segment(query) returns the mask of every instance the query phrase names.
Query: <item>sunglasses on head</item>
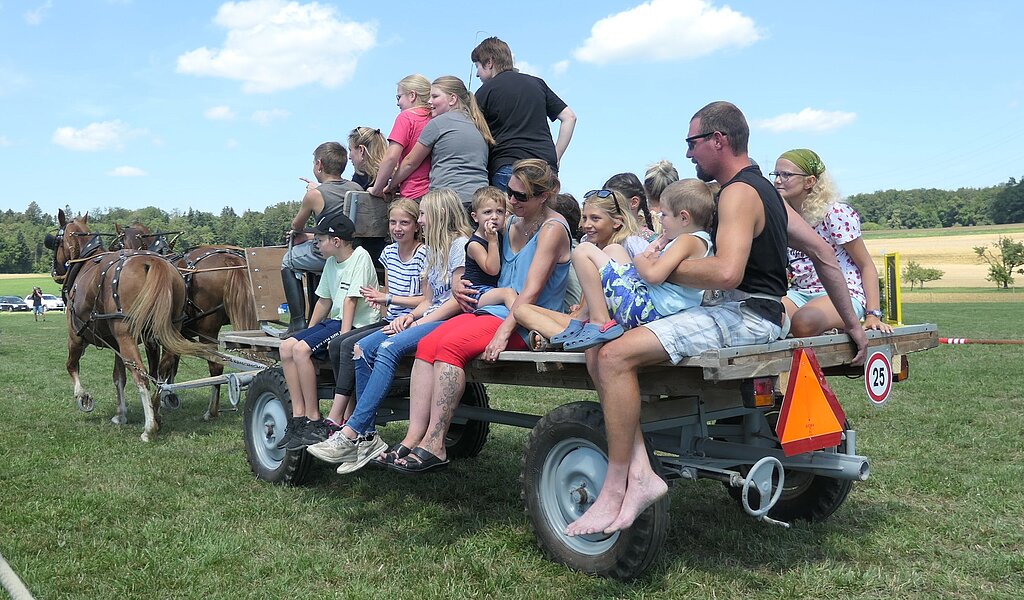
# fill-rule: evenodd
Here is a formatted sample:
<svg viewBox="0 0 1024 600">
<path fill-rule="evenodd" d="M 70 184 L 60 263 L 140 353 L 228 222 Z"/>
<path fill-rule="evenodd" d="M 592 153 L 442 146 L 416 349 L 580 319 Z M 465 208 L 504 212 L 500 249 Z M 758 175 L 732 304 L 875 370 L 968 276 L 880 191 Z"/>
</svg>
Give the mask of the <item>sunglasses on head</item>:
<svg viewBox="0 0 1024 600">
<path fill-rule="evenodd" d="M 602 189 L 598 190 L 590 190 L 583 195 L 585 200 L 591 197 L 595 196 L 602 199 L 612 197 L 616 210 L 617 214 L 623 215 L 622 209 L 614 192 L 606 189 Z"/>
</svg>

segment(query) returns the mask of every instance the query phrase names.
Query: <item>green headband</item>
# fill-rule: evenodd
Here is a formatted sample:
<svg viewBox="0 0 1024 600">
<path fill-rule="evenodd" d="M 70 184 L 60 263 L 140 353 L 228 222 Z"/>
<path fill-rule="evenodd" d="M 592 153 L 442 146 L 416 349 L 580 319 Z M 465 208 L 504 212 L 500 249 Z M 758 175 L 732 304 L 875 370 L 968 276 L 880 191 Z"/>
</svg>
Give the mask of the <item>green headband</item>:
<svg viewBox="0 0 1024 600">
<path fill-rule="evenodd" d="M 814 151 L 807 149 L 795 149 L 783 153 L 780 158 L 788 160 L 798 167 L 805 173 L 809 175 L 820 176 L 826 169 L 821 159 Z"/>
</svg>

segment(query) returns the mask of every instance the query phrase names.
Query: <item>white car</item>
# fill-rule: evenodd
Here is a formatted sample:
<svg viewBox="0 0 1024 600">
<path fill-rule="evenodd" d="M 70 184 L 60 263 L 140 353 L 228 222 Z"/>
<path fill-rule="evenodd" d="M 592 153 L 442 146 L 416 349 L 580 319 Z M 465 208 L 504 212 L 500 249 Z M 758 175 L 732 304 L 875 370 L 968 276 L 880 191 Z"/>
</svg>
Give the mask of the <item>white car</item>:
<svg viewBox="0 0 1024 600">
<path fill-rule="evenodd" d="M 61 298 L 51 294 L 44 294 L 42 296 L 42 303 L 46 311 L 57 310 L 63 311 L 65 307 L 64 301 Z M 25 301 L 31 309 L 34 305 L 31 294 L 25 297 Z"/>
</svg>

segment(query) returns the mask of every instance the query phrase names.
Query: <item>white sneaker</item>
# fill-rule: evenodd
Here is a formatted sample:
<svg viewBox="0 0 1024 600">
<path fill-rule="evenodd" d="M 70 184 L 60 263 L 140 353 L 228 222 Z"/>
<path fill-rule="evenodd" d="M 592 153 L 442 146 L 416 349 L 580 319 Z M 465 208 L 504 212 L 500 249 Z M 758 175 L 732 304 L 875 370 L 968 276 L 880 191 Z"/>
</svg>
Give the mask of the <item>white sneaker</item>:
<svg viewBox="0 0 1024 600">
<path fill-rule="evenodd" d="M 307 451 L 314 456 L 326 462 L 336 464 L 355 460 L 357 456 L 357 440 L 349 440 L 340 429 L 333 433 L 324 441 L 307 447 Z"/>
<path fill-rule="evenodd" d="M 388 444 L 375 432 L 367 435 L 359 437 L 354 444 L 356 448 L 355 457 L 342 463 L 337 469 L 337 473 L 342 475 L 354 472 L 362 468 L 388 448 Z"/>
</svg>

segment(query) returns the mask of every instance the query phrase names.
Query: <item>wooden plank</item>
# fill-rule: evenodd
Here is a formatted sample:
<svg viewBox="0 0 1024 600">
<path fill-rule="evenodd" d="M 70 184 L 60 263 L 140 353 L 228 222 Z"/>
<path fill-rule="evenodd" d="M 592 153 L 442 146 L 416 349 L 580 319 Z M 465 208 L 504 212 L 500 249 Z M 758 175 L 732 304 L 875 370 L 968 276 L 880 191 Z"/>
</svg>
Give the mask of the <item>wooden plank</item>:
<svg viewBox="0 0 1024 600">
<path fill-rule="evenodd" d="M 248 248 L 245 250 L 248 266 L 249 277 L 256 301 L 256 312 L 258 321 L 280 321 L 278 307 L 285 301 L 285 297 L 280 272 L 280 266 L 287 250 L 286 246 Z"/>
</svg>

